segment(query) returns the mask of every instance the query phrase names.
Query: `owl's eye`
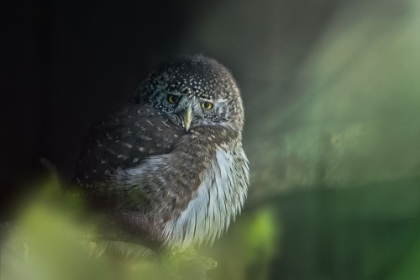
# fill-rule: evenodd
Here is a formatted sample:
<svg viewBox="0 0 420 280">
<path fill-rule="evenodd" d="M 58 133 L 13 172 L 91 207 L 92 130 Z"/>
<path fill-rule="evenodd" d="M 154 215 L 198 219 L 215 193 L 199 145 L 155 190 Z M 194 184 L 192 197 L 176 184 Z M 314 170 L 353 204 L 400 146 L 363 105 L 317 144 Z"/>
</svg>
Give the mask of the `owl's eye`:
<svg viewBox="0 0 420 280">
<path fill-rule="evenodd" d="M 207 102 L 202 102 L 201 105 L 201 107 L 207 110 L 209 110 L 213 108 L 213 103 Z"/>
<path fill-rule="evenodd" d="M 168 94 L 168 100 L 171 104 L 175 104 L 179 102 L 180 98 L 178 96 L 174 95 L 172 95 Z"/>
</svg>

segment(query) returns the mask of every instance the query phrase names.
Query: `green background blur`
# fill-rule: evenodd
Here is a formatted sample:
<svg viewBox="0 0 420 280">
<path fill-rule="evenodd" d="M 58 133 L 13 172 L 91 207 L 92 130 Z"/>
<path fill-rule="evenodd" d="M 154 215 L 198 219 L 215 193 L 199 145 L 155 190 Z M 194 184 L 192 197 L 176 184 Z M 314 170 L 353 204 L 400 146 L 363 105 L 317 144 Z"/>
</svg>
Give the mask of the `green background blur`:
<svg viewBox="0 0 420 280">
<path fill-rule="evenodd" d="M 191 6 L 196 15 L 178 39 L 176 47 L 154 52 L 150 64 L 164 56 L 183 52 L 199 52 L 215 57 L 231 69 L 242 90 L 246 114 L 246 123 L 243 137 L 244 148 L 250 160 L 251 186 L 244 211 L 225 235 L 210 248 L 201 248 L 199 252 L 216 260 L 219 267 L 209 272 L 210 279 L 277 279 L 288 280 L 311 279 L 420 279 L 420 0 L 314 1 L 233 0 Z M 37 261 L 21 265 L 14 262 L 15 254 L 2 249 L 1 267 L 2 279 L 139 279 L 155 277 L 153 266 L 132 261 L 122 262 L 107 257 L 96 261 L 89 259 L 63 233 L 80 230 L 73 222 L 43 203 L 21 209 L 22 227 L 40 238 L 29 257 Z M 132 93 L 135 86 L 134 80 L 123 95 L 109 100 L 109 104 Z M 57 160 L 59 169 L 68 165 Z M 26 249 L 16 249 L 20 255 Z"/>
</svg>

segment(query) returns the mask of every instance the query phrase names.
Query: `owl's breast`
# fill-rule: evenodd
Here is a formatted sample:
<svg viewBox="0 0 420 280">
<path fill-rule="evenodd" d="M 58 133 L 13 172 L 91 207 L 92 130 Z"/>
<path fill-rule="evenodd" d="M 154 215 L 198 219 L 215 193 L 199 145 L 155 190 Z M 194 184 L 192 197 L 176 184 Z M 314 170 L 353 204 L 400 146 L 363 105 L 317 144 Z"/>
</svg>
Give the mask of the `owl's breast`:
<svg viewBox="0 0 420 280">
<path fill-rule="evenodd" d="M 208 168 L 203 171 L 200 175 L 200 179 L 201 183 L 193 195 L 187 207 L 177 216 L 166 222 L 163 234 L 164 241 L 172 246 L 184 248 L 192 244 L 211 243 L 223 233 L 228 227 L 231 221 L 240 213 L 246 197 L 249 183 L 249 178 L 248 161 L 242 148 L 239 146 L 233 149 L 229 149 L 218 147 L 214 156 L 211 160 Z"/>
</svg>

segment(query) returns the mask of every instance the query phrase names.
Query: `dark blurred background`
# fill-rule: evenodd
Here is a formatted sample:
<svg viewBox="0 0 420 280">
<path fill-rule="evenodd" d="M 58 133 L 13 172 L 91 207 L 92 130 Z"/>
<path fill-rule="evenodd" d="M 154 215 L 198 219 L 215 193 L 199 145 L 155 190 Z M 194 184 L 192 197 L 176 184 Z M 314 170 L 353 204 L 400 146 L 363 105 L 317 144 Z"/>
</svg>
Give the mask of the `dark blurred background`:
<svg viewBox="0 0 420 280">
<path fill-rule="evenodd" d="M 420 222 L 420 1 L 416 0 L 312 0 L 144 1 L 45 1 L 10 1 L 2 11 L 1 28 L 2 39 L 1 86 L 2 108 L 0 177 L 1 191 L 1 220 L 8 219 L 15 200 L 30 190 L 33 182 L 46 172 L 39 159 L 46 158 L 56 167 L 64 182 L 71 177 L 80 138 L 89 124 L 112 107 L 129 98 L 150 69 L 164 59 L 181 54 L 201 53 L 215 58 L 233 71 L 242 91 L 246 113 L 244 146 L 250 160 L 252 184 L 244 213 L 212 251 L 219 263 L 213 279 L 418 279 L 420 275 Z"/>
</svg>

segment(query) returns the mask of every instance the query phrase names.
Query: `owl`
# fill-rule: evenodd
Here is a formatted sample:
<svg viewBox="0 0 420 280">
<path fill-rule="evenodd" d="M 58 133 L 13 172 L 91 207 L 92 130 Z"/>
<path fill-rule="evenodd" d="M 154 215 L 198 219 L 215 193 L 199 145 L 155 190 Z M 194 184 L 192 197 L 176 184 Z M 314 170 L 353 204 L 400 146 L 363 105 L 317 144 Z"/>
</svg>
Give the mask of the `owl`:
<svg viewBox="0 0 420 280">
<path fill-rule="evenodd" d="M 158 65 L 139 86 L 131 100 L 115 108 L 91 125 L 81 146 L 75 170 L 74 185 L 96 212 L 105 213 L 106 220 L 113 220 L 130 240 L 143 239 L 160 247 L 184 249 L 195 244 L 211 243 L 221 235 L 240 212 L 246 199 L 249 182 L 249 171 L 247 158 L 242 147 L 242 133 L 244 122 L 244 111 L 239 89 L 230 72 L 216 60 L 200 55 L 179 57 Z"/>
</svg>

